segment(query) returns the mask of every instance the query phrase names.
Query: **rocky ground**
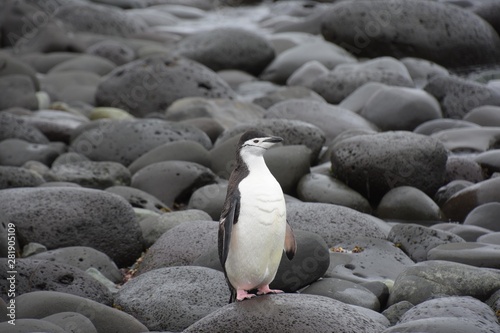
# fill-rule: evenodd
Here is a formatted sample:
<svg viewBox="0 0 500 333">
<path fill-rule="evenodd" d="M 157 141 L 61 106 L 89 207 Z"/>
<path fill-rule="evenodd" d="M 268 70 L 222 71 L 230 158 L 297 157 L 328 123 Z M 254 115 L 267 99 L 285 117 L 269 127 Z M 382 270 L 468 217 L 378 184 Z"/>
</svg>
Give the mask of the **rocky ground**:
<svg viewBox="0 0 500 333">
<path fill-rule="evenodd" d="M 185 0 L 3 0 L 0 5 L 0 259 L 0 289 L 1 332 L 237 332 L 499 333 L 500 307 L 500 2 L 495 0 L 435 1 L 395 0 L 297 1 Z M 265 154 L 266 162 L 286 193 L 288 221 L 297 234 L 298 252 L 293 261 L 283 260 L 272 287 L 284 289 L 286 294 L 262 296 L 232 305 L 216 251 L 218 221 L 239 135 L 254 127 L 284 138 L 284 143 Z"/>
</svg>

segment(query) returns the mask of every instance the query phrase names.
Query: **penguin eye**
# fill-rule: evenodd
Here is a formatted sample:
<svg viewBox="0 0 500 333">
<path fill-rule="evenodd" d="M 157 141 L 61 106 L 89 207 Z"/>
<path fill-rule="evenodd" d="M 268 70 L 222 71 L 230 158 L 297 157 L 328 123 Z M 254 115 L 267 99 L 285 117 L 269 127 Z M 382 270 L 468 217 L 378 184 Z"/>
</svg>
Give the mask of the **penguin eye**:
<svg viewBox="0 0 500 333">
<path fill-rule="evenodd" d="M 258 143 L 260 141 L 258 140 L 253 140 L 254 143 Z"/>
</svg>

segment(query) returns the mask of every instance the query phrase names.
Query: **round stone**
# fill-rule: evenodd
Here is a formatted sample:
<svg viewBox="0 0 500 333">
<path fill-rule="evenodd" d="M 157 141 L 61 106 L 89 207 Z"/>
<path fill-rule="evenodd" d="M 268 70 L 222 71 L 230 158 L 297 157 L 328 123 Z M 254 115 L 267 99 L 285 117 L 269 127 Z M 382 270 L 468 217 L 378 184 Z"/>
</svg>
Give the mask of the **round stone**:
<svg viewBox="0 0 500 333">
<path fill-rule="evenodd" d="M 469 225 L 482 227 L 494 231 L 500 231 L 500 226 L 498 222 L 498 217 L 500 213 L 500 202 L 492 202 L 483 204 L 475 208 L 468 214 L 463 223 L 465 225 Z"/>
<path fill-rule="evenodd" d="M 129 185 L 131 180 L 131 175 L 129 170 L 124 166 L 116 162 L 105 162 L 84 161 L 65 164 L 60 164 L 51 168 L 52 175 L 59 181 L 76 183 L 84 187 L 99 189 L 104 189 L 112 186 Z"/>
<path fill-rule="evenodd" d="M 483 170 L 479 164 L 471 158 L 460 156 L 449 156 L 446 166 L 446 178 L 445 182 L 448 183 L 454 180 L 464 180 L 476 183 L 484 180 Z"/>
<path fill-rule="evenodd" d="M 36 172 L 24 168 L 16 167 L 4 166 L 0 166 L 0 189 L 3 189 L 19 187 L 35 187 L 40 185 L 45 182 L 44 178 Z"/>
<path fill-rule="evenodd" d="M 477 124 L 481 126 L 500 126 L 500 106 L 485 105 L 473 109 L 463 116 L 463 120 L 471 122 Z"/>
<path fill-rule="evenodd" d="M 499 269 L 500 267 L 500 245 L 484 244 L 473 242 L 467 242 L 465 243 L 452 243 L 440 245 L 430 250 L 427 255 L 427 260 L 442 260 L 467 264 L 472 266 Z"/>
</svg>

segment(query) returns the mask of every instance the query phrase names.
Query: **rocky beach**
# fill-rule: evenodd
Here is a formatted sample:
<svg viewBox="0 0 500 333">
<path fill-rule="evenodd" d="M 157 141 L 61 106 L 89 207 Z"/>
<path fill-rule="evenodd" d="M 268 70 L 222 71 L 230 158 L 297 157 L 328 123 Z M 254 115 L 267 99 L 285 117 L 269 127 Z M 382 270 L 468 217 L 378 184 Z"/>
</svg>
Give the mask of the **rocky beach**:
<svg viewBox="0 0 500 333">
<path fill-rule="evenodd" d="M 182 332 L 493 333 L 500 333 L 500 0 L 343 0 L 333 1 L 179 0 L 3 0 L 0 4 L 0 282 L 0 332 L 103 333 Z M 230 294 L 217 253 L 218 223 L 235 159 L 235 151 L 241 133 L 254 128 L 284 139 L 265 154 L 266 163 L 285 193 L 287 219 L 295 234 L 298 251 L 291 262 L 284 255 L 272 286 L 285 292 L 228 304 Z"/>
</svg>

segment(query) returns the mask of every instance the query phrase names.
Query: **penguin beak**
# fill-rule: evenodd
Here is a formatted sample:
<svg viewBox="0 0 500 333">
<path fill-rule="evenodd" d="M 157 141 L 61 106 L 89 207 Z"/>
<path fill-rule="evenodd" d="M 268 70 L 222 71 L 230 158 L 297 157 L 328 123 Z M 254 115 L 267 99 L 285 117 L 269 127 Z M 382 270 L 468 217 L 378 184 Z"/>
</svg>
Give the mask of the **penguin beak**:
<svg viewBox="0 0 500 333">
<path fill-rule="evenodd" d="M 263 142 L 276 143 L 282 142 L 283 140 L 283 138 L 274 136 L 273 137 L 269 137 L 264 140 Z"/>
</svg>

